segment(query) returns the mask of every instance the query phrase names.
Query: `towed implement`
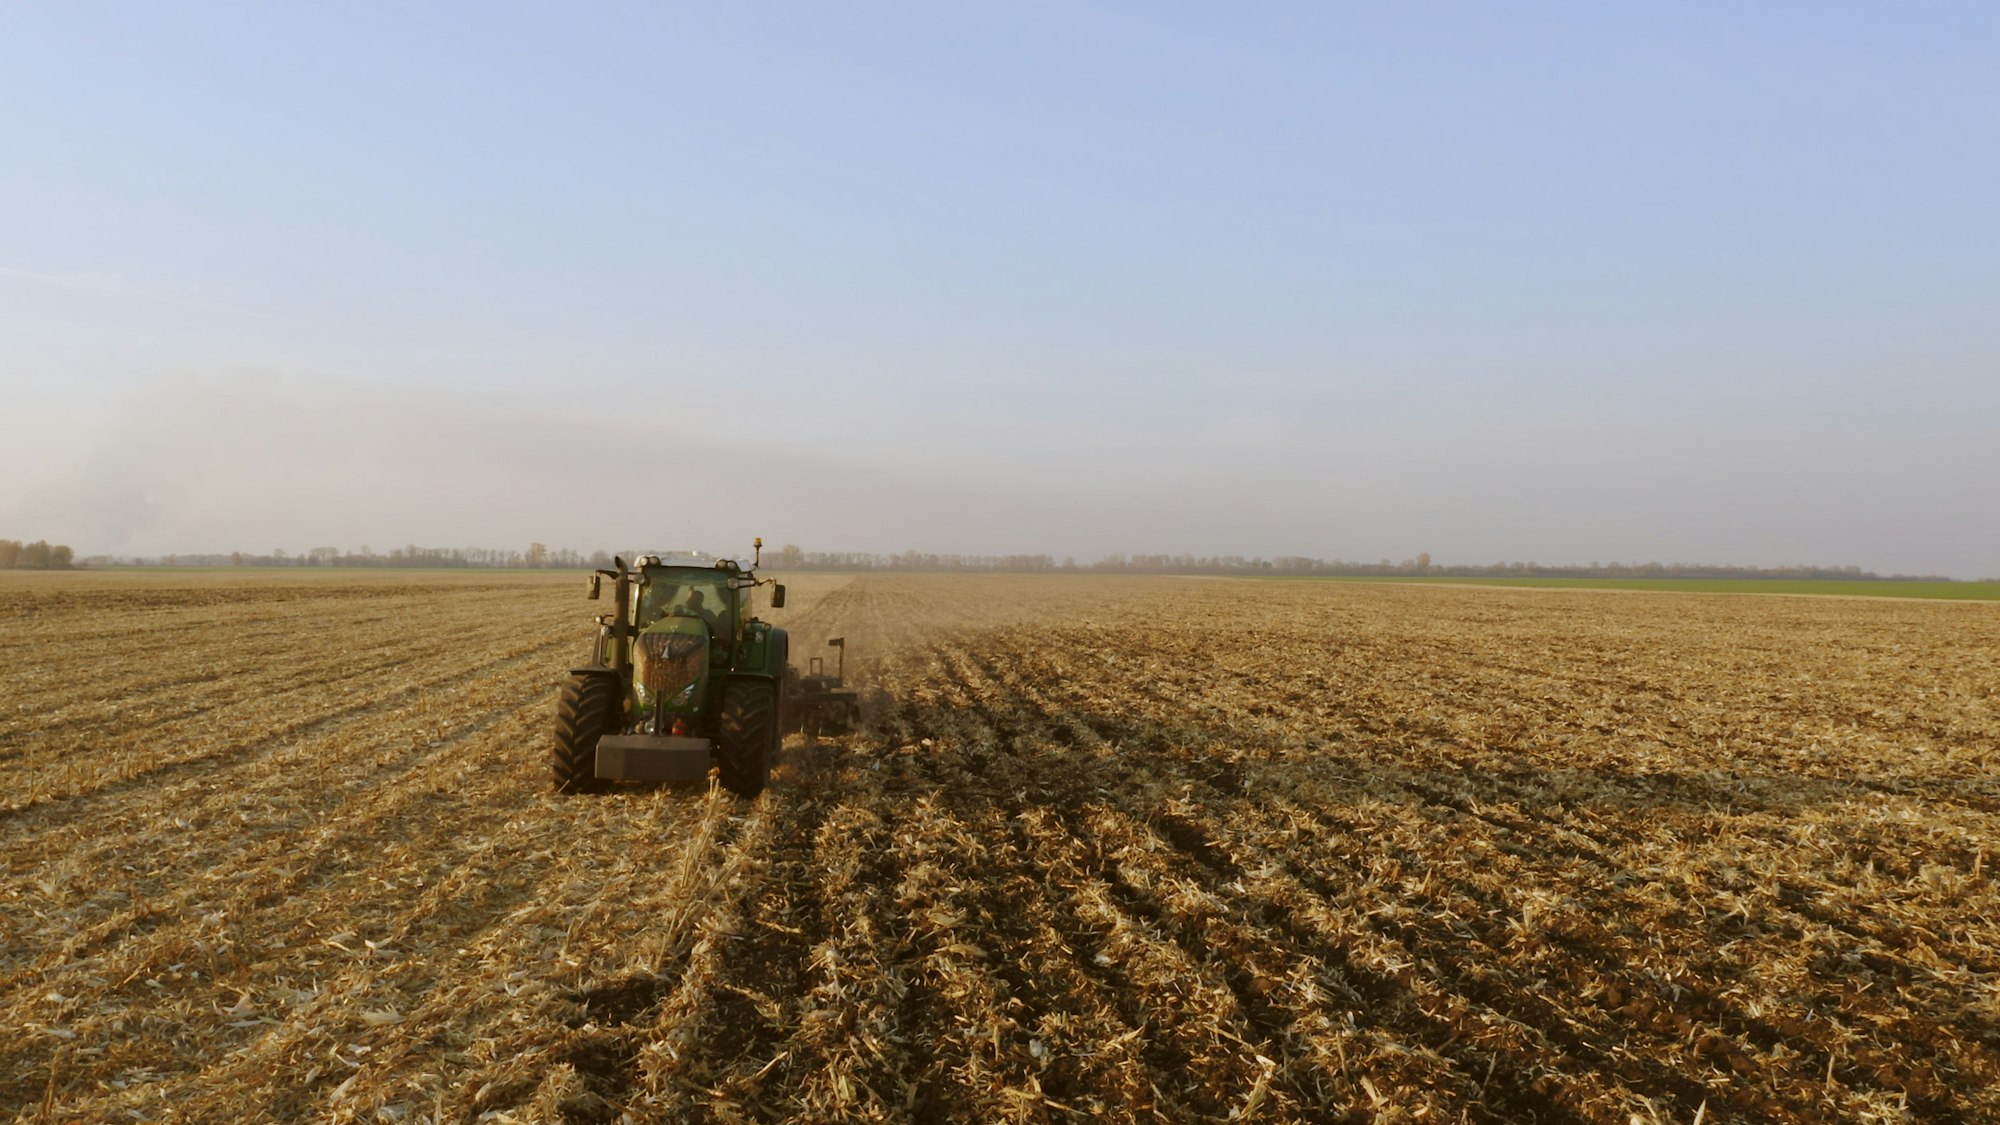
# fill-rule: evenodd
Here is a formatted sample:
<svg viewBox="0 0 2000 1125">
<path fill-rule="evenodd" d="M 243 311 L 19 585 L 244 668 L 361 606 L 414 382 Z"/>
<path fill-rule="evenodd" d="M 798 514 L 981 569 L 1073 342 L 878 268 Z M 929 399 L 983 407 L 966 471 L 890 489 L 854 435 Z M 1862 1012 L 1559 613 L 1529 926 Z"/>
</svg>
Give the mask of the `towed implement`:
<svg viewBox="0 0 2000 1125">
<path fill-rule="evenodd" d="M 617 781 L 691 782 L 705 780 L 713 765 L 724 788 L 752 797 L 764 789 L 784 731 L 802 726 L 812 733 L 826 727 L 826 714 L 837 711 L 837 722 L 853 722 L 853 693 L 840 691 L 839 678 L 819 671 L 804 678 L 788 666 L 788 633 L 754 616 L 751 596 L 759 586 L 771 586 L 770 607 L 783 607 L 785 586 L 754 576 L 762 555 L 760 538 L 752 562 L 696 555 L 646 556 L 591 574 L 587 596 L 600 599 L 605 578 L 612 586 L 613 613 L 601 615 L 588 666 L 573 668 L 558 700 L 552 767 L 556 790 L 567 793 L 606 791 Z"/>
<path fill-rule="evenodd" d="M 811 657 L 804 675 L 789 666 L 786 671 L 786 733 L 802 729 L 809 741 L 821 734 L 838 735 L 850 732 L 860 721 L 858 693 L 844 688 L 845 638 L 832 638 L 827 645 L 841 651 L 835 672 L 828 672 L 822 657 Z"/>
</svg>

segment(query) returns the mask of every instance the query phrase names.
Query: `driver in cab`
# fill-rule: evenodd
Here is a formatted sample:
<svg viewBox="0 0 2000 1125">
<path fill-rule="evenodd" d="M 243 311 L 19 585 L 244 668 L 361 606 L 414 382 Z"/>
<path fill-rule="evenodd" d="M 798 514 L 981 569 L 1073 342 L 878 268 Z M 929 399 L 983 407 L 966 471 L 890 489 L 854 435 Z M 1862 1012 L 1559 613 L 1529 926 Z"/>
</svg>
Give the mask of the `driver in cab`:
<svg viewBox="0 0 2000 1125">
<path fill-rule="evenodd" d="M 714 641 L 723 642 L 727 639 L 723 636 L 718 613 L 706 604 L 704 590 L 692 589 L 686 596 L 685 600 L 669 610 L 669 614 L 695 617 L 704 623 Z"/>
</svg>

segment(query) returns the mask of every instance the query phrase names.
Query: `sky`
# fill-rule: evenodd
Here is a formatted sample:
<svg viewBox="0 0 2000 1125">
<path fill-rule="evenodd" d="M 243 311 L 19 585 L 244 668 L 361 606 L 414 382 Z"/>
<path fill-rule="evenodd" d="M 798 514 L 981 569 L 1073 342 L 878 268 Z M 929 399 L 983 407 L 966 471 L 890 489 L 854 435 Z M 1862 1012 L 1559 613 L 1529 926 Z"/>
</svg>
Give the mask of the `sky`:
<svg viewBox="0 0 2000 1125">
<path fill-rule="evenodd" d="M 691 547 L 737 554 L 753 535 L 814 550 L 1042 553 L 1088 561 L 1110 552 L 1500 561 L 1806 563 L 1975 578 L 2000 572 L 2000 8 L 1989 4 L 1182 4 L 1031 2 L 1003 4 L 0 4 L 0 537 L 70 543 L 80 555 L 450 546 Z"/>
</svg>

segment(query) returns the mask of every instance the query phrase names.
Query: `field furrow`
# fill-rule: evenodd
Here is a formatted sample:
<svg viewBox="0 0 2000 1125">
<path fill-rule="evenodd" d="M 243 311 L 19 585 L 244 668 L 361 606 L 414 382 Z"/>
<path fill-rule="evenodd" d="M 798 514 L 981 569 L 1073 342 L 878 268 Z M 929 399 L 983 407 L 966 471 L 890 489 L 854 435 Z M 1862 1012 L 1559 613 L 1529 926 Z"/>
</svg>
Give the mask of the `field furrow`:
<svg viewBox="0 0 2000 1125">
<path fill-rule="evenodd" d="M 802 664 L 842 636 L 865 721 L 852 735 L 788 745 L 768 793 L 750 802 L 695 785 L 557 798 L 546 765 L 555 689 L 595 628 L 571 575 L 97 576 L 0 586 L 0 654 L 14 674 L 0 713 L 0 876 L 0 1120 L 648 1121 L 1452 1120 L 1514 1122 L 1982 1120 L 2000 1113 L 2000 906 L 1989 865 L 2000 846 L 2000 617 L 1988 605 L 1253 581 L 908 575 L 788 576 L 793 661 Z"/>
</svg>

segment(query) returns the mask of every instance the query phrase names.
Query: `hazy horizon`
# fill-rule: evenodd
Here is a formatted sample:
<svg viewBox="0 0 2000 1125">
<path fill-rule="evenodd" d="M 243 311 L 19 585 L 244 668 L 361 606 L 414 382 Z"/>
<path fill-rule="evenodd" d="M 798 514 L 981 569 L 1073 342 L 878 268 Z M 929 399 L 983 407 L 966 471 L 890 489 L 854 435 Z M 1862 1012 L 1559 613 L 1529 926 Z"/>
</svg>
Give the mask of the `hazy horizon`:
<svg viewBox="0 0 2000 1125">
<path fill-rule="evenodd" d="M 1853 565 L 1885 574 L 2000 575 L 2000 321 L 2000 157 L 1977 138 L 2000 135 L 2000 12 L 1981 6 L 1329 9 L 1045 3 L 1024 6 L 708 7 L 20 7 L 0 18 L 0 376 L 0 537 L 69 543 L 80 556 L 418 546 L 686 545 L 745 552 L 752 536 L 819 550 L 1101 557 L 1109 552 L 1401 560 Z"/>
</svg>

